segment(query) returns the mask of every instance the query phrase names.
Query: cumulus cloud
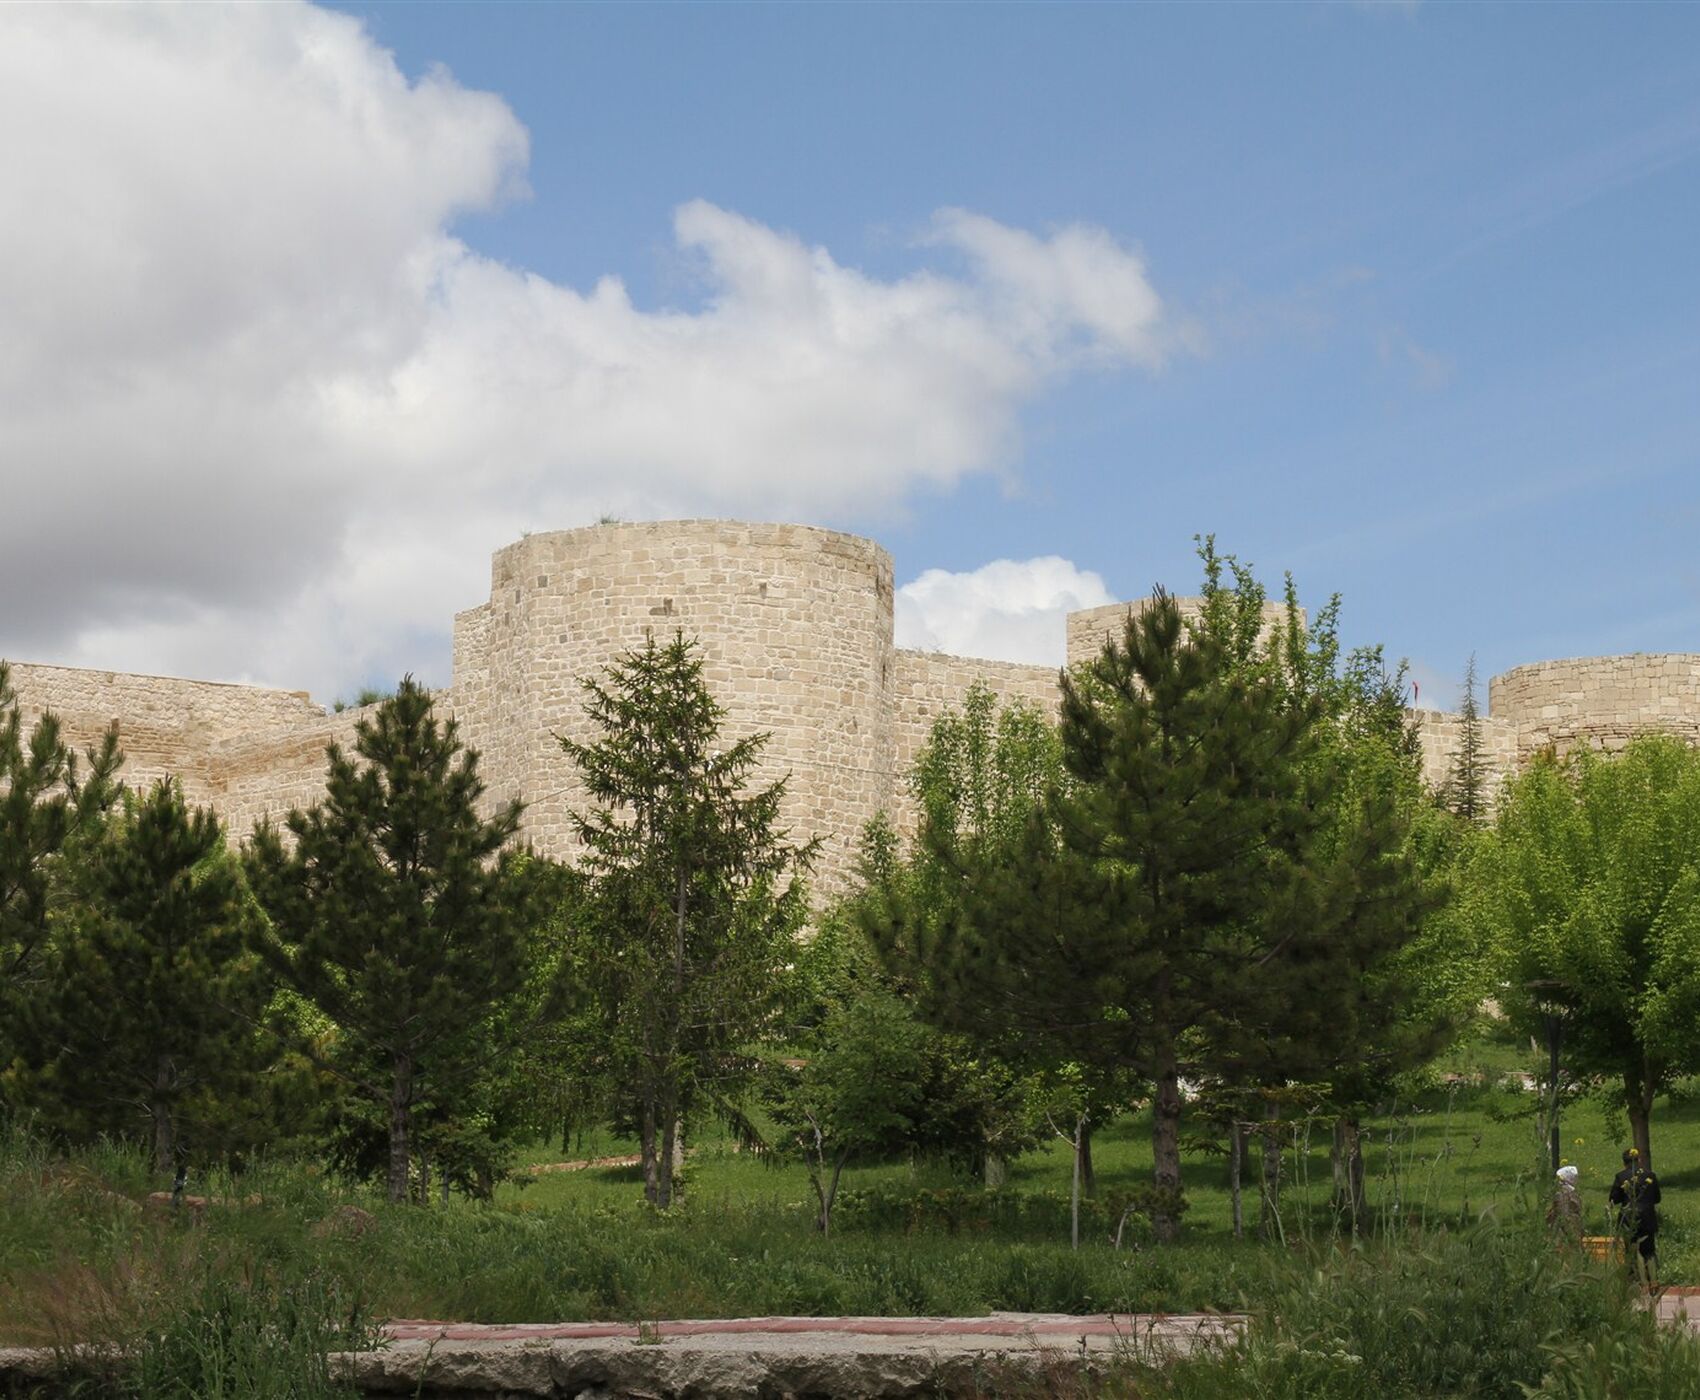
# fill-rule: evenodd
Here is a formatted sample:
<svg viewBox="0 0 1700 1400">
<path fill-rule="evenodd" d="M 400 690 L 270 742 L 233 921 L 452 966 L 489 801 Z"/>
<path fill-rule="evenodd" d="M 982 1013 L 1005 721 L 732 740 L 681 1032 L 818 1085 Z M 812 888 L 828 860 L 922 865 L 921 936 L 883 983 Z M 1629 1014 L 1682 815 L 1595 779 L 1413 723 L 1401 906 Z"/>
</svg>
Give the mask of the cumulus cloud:
<svg viewBox="0 0 1700 1400">
<path fill-rule="evenodd" d="M 1069 612 L 1116 602 L 1100 576 L 1055 555 L 1021 561 L 997 560 L 965 573 L 932 568 L 896 591 L 896 643 L 902 647 L 981 658 L 1062 666 L 1065 660 L 1065 620 Z"/>
<path fill-rule="evenodd" d="M 918 489 L 940 489 L 1017 459 L 1021 407 L 1082 366 L 1152 368 L 1167 354 L 1171 327 L 1140 255 L 1101 229 L 1073 225 L 1033 234 L 958 209 L 937 214 L 905 275 L 873 278 L 798 237 L 697 199 L 676 210 L 673 238 L 698 271 L 700 299 L 687 308 L 636 306 L 617 274 L 580 290 L 492 260 L 453 234 L 460 214 L 494 210 L 524 190 L 528 135 L 500 97 L 463 88 L 445 71 L 409 80 L 355 19 L 300 3 L 228 7 L 15 7 L 0 19 L 0 183 L 9 200 L 0 229 L 0 654 L 306 686 L 323 694 L 408 668 L 445 680 L 448 616 L 485 596 L 489 552 L 529 528 L 557 528 L 618 515 L 742 514 L 847 523 L 894 511 Z"/>
</svg>

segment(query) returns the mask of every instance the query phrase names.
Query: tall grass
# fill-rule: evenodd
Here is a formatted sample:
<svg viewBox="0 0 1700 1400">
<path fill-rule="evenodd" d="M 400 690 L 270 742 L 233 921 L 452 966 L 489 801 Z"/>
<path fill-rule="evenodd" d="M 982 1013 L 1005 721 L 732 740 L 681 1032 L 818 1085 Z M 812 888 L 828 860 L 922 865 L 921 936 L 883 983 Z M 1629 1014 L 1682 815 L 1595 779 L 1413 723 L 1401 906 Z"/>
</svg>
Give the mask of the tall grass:
<svg viewBox="0 0 1700 1400">
<path fill-rule="evenodd" d="M 1487 1224 L 1469 1230 L 1414 1234 L 1405 1240 L 1312 1255 L 1290 1271 L 1267 1278 L 1262 1296 L 1248 1295 L 1243 1305 L 1254 1321 L 1236 1344 L 1165 1367 L 1135 1365 L 1133 1394 L 1174 1400 L 1203 1400 L 1230 1395 L 1260 1400 L 1354 1400 L 1358 1397 L 1524 1397 L 1530 1395 L 1658 1400 L 1696 1400 L 1700 1395 L 1700 1342 L 1686 1331 L 1661 1327 L 1620 1272 L 1587 1267 L 1554 1251 L 1542 1233 Z"/>
<path fill-rule="evenodd" d="M 1246 1311 L 1255 1323 L 1240 1343 L 1170 1366 L 1132 1355 L 1084 1380 L 1059 1371 L 1053 1391 L 1195 1400 L 1210 1397 L 1626 1396 L 1700 1400 L 1700 1344 L 1658 1327 L 1620 1274 L 1561 1257 L 1529 1211 L 1521 1228 L 1487 1218 L 1465 1225 L 1421 1183 L 1432 1155 L 1401 1150 L 1407 1191 L 1400 1220 L 1372 1239 L 1355 1243 L 1325 1223 L 1321 1184 L 1295 1174 L 1287 1247 L 1197 1237 L 1179 1248 L 1112 1250 L 1098 1231 L 1079 1253 L 1046 1240 L 1058 1203 L 1030 1202 L 1008 1219 L 980 1216 L 971 1192 L 936 1207 L 948 1222 L 879 1224 L 890 1202 L 870 1201 L 863 1227 L 826 1242 L 812 1234 L 807 1203 L 695 1188 L 683 1210 L 661 1217 L 625 1197 L 568 1199 L 547 1210 L 521 1196 L 499 1207 L 393 1208 L 296 1165 L 272 1164 L 207 1189 L 216 1200 L 199 1222 L 136 1206 L 147 1172 L 120 1148 L 104 1148 L 63 1161 L 25 1137 L 0 1138 L 0 1341 L 55 1346 L 76 1363 L 55 1393 L 221 1397 L 337 1395 L 326 1354 L 371 1340 L 370 1317 L 421 1316 L 495 1322 L 799 1314 L 974 1314 L 994 1310 L 1056 1312 Z"/>
</svg>

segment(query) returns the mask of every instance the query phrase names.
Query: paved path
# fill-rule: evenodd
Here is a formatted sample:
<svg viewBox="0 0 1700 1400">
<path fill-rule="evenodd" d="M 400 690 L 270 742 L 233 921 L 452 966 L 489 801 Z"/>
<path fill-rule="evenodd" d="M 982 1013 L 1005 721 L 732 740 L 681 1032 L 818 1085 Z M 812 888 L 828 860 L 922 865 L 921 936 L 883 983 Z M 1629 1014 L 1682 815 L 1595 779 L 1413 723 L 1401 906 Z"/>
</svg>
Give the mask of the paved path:
<svg viewBox="0 0 1700 1400">
<path fill-rule="evenodd" d="M 486 1325 L 414 1319 L 396 1319 L 383 1327 L 390 1344 L 378 1351 L 339 1358 L 339 1373 L 367 1394 L 411 1393 L 422 1384 L 435 1393 L 618 1397 L 631 1396 L 722 1397 L 784 1394 L 871 1397 L 999 1393 L 998 1377 L 1030 1384 L 1084 1368 L 1111 1354 L 1175 1355 L 1234 1336 L 1243 1319 L 1216 1315 L 1075 1315 L 1002 1313 L 970 1318 L 780 1317 L 617 1323 Z"/>
<path fill-rule="evenodd" d="M 915 1317 L 774 1317 L 662 1321 L 651 1323 L 590 1322 L 521 1324 L 476 1324 L 409 1319 L 395 1319 L 383 1325 L 384 1334 L 394 1341 L 565 1341 L 621 1338 L 646 1341 L 724 1336 L 830 1334 L 842 1337 L 912 1338 L 934 1345 L 963 1337 L 1077 1346 L 1084 1341 L 1094 1349 L 1145 1336 L 1225 1336 L 1239 1328 L 1239 1317 L 1209 1314 L 1084 1315 L 996 1313 L 968 1318 Z"/>
</svg>

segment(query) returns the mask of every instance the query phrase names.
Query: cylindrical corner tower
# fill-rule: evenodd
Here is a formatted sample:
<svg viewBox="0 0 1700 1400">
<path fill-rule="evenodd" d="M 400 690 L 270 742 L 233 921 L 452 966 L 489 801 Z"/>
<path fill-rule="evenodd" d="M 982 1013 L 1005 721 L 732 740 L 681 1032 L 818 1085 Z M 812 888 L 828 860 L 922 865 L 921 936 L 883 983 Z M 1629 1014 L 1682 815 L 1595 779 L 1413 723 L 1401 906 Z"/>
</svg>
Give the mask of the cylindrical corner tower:
<svg viewBox="0 0 1700 1400">
<path fill-rule="evenodd" d="M 822 894 L 838 889 L 852 867 L 855 833 L 886 803 L 891 771 L 893 624 L 892 563 L 884 549 L 859 537 L 803 526 L 686 521 L 599 526 L 530 536 L 498 552 L 493 559 L 491 601 L 457 618 L 453 703 L 467 741 L 480 750 L 493 799 L 518 794 L 527 800 L 526 834 L 546 854 L 567 858 L 572 852 L 571 812 L 586 805 L 576 772 L 555 737 L 590 738 L 581 683 L 619 655 L 642 645 L 647 631 L 666 639 L 677 629 L 700 641 L 710 690 L 727 710 L 727 737 L 770 731 L 760 781 L 791 775 L 785 817 L 795 839 L 827 838 L 815 885 Z"/>
<path fill-rule="evenodd" d="M 1490 684 L 1490 715 L 1515 727 L 1520 762 L 1550 745 L 1562 752 L 1581 743 L 1616 750 L 1641 733 L 1665 733 L 1700 742 L 1700 654 L 1634 654 L 1616 656 L 1548 661 L 1518 667 L 1494 677 Z"/>
</svg>

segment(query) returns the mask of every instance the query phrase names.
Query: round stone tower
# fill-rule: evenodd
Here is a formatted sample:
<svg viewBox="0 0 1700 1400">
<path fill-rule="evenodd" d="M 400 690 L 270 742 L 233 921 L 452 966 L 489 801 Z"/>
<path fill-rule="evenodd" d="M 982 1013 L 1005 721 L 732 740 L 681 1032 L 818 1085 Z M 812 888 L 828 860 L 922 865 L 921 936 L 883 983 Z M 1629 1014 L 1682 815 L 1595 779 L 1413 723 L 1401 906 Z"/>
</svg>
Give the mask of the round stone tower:
<svg viewBox="0 0 1700 1400">
<path fill-rule="evenodd" d="M 1494 720 L 1510 724 L 1516 732 L 1519 762 L 1524 762 L 1548 745 L 1562 752 L 1582 742 L 1604 749 L 1619 749 L 1632 738 L 1645 733 L 1670 733 L 1700 743 L 1700 654 L 1634 654 L 1617 656 L 1549 661 L 1517 667 L 1491 679 L 1489 711 Z"/>
<path fill-rule="evenodd" d="M 547 855 L 569 857 L 574 846 L 570 813 L 587 805 L 574 768 L 555 737 L 591 738 L 581 682 L 653 634 L 662 641 L 678 630 L 700 642 L 709 688 L 728 712 L 723 727 L 729 740 L 760 730 L 771 733 L 759 781 L 790 775 L 785 817 L 796 839 L 827 836 L 815 883 L 820 895 L 837 890 L 853 865 L 855 833 L 888 801 L 892 764 L 893 597 L 891 557 L 867 539 L 810 527 L 713 521 L 605 525 L 528 536 L 493 556 L 491 601 L 457 617 L 452 703 L 467 742 L 479 749 L 493 800 L 518 793 L 527 800 L 526 835 Z"/>
</svg>

